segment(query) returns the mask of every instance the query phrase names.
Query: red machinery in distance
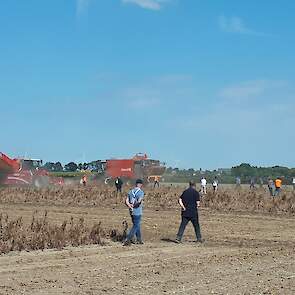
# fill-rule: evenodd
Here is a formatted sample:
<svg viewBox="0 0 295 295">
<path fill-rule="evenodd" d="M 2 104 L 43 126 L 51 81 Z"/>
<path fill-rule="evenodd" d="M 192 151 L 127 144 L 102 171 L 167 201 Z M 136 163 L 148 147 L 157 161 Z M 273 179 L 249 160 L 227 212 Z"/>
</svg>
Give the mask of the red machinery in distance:
<svg viewBox="0 0 295 295">
<path fill-rule="evenodd" d="M 144 181 L 149 182 L 151 178 L 157 176 L 160 178 L 164 173 L 166 169 L 164 165 L 158 160 L 149 159 L 147 155 L 139 153 L 134 156 L 133 158 L 129 159 L 111 159 L 106 161 L 105 172 L 106 178 L 105 182 L 107 183 L 109 180 L 114 179 L 118 177 L 129 180 L 133 180 L 139 178 L 143 179 Z"/>
<path fill-rule="evenodd" d="M 61 179 L 57 179 L 50 177 L 47 171 L 41 168 L 42 164 L 42 160 L 36 159 L 11 159 L 6 155 L 0 152 L 0 185 L 31 185 L 37 187 L 44 187 L 50 184 L 62 184 L 63 181 Z"/>
<path fill-rule="evenodd" d="M 63 178 L 52 177 L 46 170 L 42 168 L 42 160 L 36 159 L 12 159 L 0 152 L 0 185 L 31 185 L 37 187 L 45 187 L 49 185 L 60 185 L 64 184 Z M 143 179 L 146 182 L 152 181 L 154 177 L 161 178 L 167 168 L 158 160 L 149 159 L 146 154 L 136 154 L 132 159 L 111 159 L 104 161 L 100 161 L 102 165 L 101 175 L 105 178 L 105 183 L 117 177 L 123 178 L 125 182 L 139 178 Z"/>
</svg>

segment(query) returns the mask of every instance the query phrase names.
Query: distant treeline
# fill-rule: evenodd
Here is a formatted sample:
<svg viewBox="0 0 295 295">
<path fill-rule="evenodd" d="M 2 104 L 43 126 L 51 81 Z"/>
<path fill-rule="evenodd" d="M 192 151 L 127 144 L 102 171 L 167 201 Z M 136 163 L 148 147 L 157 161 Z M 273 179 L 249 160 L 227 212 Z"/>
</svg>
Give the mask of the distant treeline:
<svg viewBox="0 0 295 295">
<path fill-rule="evenodd" d="M 284 184 L 291 184 L 294 176 L 295 178 L 295 168 L 289 168 L 280 166 L 268 167 L 262 167 L 252 166 L 249 164 L 244 163 L 242 164 L 231 168 L 214 170 L 213 171 L 207 170 L 196 170 L 192 168 L 188 169 L 170 168 L 172 167 L 167 168 L 163 178 L 164 182 L 183 183 L 192 180 L 199 181 L 204 175 L 209 183 L 216 177 L 218 178 L 219 182 L 227 184 L 234 184 L 237 177 L 240 177 L 242 183 L 249 183 L 251 178 L 255 179 L 258 184 L 262 179 L 265 184 L 270 176 L 273 180 L 277 177 L 281 177 Z M 70 162 L 63 166 L 60 162 L 52 163 L 54 162 L 48 162 L 43 166 L 47 171 L 56 173 L 61 176 L 74 176 L 80 171 L 86 171 L 98 173 L 102 173 L 104 169 L 104 164 L 100 161 L 95 161 L 88 163 L 78 163 Z"/>
<path fill-rule="evenodd" d="M 227 184 L 233 184 L 236 182 L 236 178 L 240 177 L 242 183 L 250 183 L 251 178 L 254 178 L 257 183 L 260 183 L 261 179 L 265 184 L 270 176 L 270 178 L 274 179 L 277 177 L 281 177 L 284 184 L 291 184 L 294 176 L 295 178 L 295 168 L 289 168 L 280 166 L 268 167 L 260 167 L 252 166 L 249 164 L 243 163 L 241 165 L 226 169 L 220 169 L 211 171 L 209 170 L 194 170 L 193 168 L 189 169 L 167 168 L 165 173 L 163 177 L 166 182 L 178 182 L 180 183 L 187 182 L 192 179 L 198 182 L 204 175 L 209 183 L 216 177 L 218 178 L 219 182 Z"/>
</svg>

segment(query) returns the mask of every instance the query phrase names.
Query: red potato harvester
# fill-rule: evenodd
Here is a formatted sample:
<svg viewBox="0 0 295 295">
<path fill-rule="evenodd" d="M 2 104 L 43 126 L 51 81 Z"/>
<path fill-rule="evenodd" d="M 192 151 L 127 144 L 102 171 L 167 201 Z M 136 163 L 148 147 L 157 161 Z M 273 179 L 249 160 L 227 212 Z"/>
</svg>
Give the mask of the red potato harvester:
<svg viewBox="0 0 295 295">
<path fill-rule="evenodd" d="M 105 174 L 106 176 L 105 182 L 108 183 L 112 179 L 119 177 L 124 179 L 128 181 L 133 180 L 140 178 L 144 180 L 145 182 L 149 182 L 153 180 L 153 178 L 158 177 L 159 180 L 164 173 L 166 169 L 164 165 L 158 160 L 153 160 L 148 158 L 147 154 L 140 154 L 135 155 L 132 159 L 114 159 L 106 160 Z"/>
<path fill-rule="evenodd" d="M 63 179 L 49 176 L 48 172 L 41 168 L 42 164 L 42 160 L 36 159 L 11 159 L 6 155 L 0 152 L 0 185 L 10 185 L 14 186 L 25 185 L 29 185 L 37 187 L 45 187 L 49 185 L 63 184 Z"/>
</svg>

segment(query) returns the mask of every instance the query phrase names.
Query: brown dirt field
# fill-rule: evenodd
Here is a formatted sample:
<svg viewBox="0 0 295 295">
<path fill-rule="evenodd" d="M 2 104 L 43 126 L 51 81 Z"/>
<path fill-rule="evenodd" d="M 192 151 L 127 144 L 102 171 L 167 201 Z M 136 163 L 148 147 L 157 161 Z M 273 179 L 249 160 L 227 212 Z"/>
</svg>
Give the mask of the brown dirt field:
<svg viewBox="0 0 295 295">
<path fill-rule="evenodd" d="M 184 238 L 184 243 L 179 245 L 168 241 L 174 239 L 179 225 L 179 210 L 173 208 L 167 209 L 154 209 L 149 207 L 145 210 L 143 220 L 143 236 L 146 244 L 122 247 L 120 243 L 106 241 L 106 246 L 89 246 L 74 248 L 67 248 L 61 251 L 50 250 L 27 252 L 12 252 L 0 256 L 0 294 L 199 294 L 295 294 L 295 217 L 271 215 L 236 213 L 221 213 L 207 209 L 200 209 L 201 227 L 205 243 L 199 246 L 192 242 L 194 238 L 192 227 L 188 226 Z M 98 208 L 97 206 L 45 205 L 1 203 L 0 212 L 4 212 L 13 217 L 22 216 L 25 222 L 30 222 L 33 213 L 36 209 L 41 214 L 44 210 L 48 210 L 48 219 L 54 223 L 60 223 L 65 219 L 84 217 L 88 224 L 101 221 L 105 229 L 121 228 L 122 221 L 129 218 L 127 210 L 120 205 L 113 208 Z"/>
</svg>

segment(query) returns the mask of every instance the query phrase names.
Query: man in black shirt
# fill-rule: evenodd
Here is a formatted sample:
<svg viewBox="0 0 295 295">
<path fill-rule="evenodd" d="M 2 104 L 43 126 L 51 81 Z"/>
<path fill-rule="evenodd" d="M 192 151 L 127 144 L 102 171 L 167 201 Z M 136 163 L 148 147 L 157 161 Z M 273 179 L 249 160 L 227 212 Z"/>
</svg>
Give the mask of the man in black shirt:
<svg viewBox="0 0 295 295">
<path fill-rule="evenodd" d="M 122 193 L 122 190 L 123 182 L 120 177 L 117 177 L 115 181 L 115 184 L 117 191 L 118 194 L 119 192 Z"/>
<path fill-rule="evenodd" d="M 194 227 L 195 232 L 196 236 L 197 242 L 202 242 L 198 214 L 198 208 L 200 205 L 200 197 L 198 192 L 196 191 L 195 186 L 196 186 L 194 182 L 190 181 L 189 186 L 189 188 L 183 192 L 179 199 L 179 203 L 182 209 L 182 220 L 177 235 L 176 242 L 181 242 L 182 237 L 186 227 L 189 221 L 191 221 Z"/>
</svg>

